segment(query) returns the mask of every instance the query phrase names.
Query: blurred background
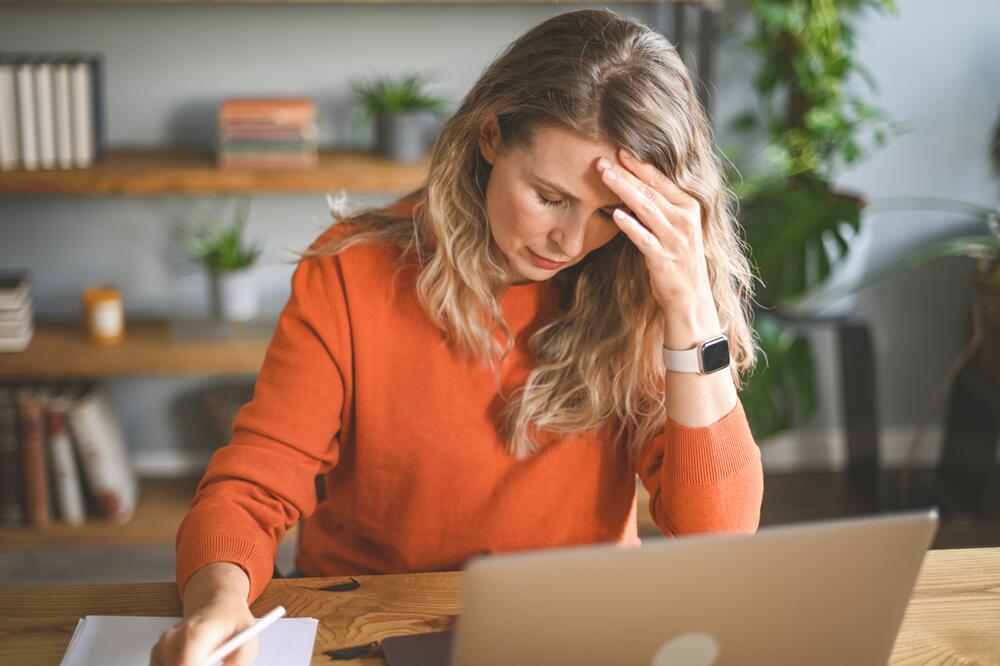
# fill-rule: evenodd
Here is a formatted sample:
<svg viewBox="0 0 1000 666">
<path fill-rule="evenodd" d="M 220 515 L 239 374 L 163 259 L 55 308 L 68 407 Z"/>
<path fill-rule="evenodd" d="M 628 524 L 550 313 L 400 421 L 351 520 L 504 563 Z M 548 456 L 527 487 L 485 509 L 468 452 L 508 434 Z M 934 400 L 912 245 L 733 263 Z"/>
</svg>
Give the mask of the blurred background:
<svg viewBox="0 0 1000 666">
<path fill-rule="evenodd" d="M 1000 15 L 990 0 L 970 0 L 953 7 L 921 0 L 563 4 L 543 2 L 181 2 L 121 0 L 114 2 L 0 2 L 0 478 L 0 586 L 173 580 L 173 536 L 208 459 L 226 441 L 234 413 L 252 395 L 253 379 L 288 291 L 296 255 L 332 222 L 331 211 L 387 203 L 420 184 L 437 129 L 490 61 L 525 29 L 559 12 L 601 6 L 646 23 L 674 41 L 695 78 L 740 203 L 739 216 L 761 280 L 755 319 L 763 358 L 741 394 L 765 462 L 763 525 L 939 505 L 944 520 L 934 548 L 1000 544 L 996 472 L 1000 401 Z M 639 484 L 640 535 L 658 535 Z M 279 554 L 279 568 L 289 569 L 297 531 L 291 530 Z"/>
</svg>

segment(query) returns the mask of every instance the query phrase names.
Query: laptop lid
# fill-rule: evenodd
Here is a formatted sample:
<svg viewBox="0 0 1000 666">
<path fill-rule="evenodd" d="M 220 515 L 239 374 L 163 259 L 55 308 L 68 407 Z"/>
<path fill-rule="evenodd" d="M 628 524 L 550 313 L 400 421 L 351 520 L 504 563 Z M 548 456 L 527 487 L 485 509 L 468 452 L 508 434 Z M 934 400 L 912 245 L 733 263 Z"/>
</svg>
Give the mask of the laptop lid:
<svg viewBox="0 0 1000 666">
<path fill-rule="evenodd" d="M 455 666 L 521 663 L 644 664 L 655 666 L 707 666 L 797 663 L 862 666 L 886 664 L 922 562 L 939 525 L 937 509 L 763 528 L 754 535 L 718 534 L 644 538 L 641 549 L 602 544 L 475 557 L 467 563 L 463 579 L 462 612 L 454 631 L 416 637 L 393 637 L 381 641 L 388 666 L 425 665 Z M 409 660 L 414 639 L 423 648 L 420 662 Z"/>
</svg>

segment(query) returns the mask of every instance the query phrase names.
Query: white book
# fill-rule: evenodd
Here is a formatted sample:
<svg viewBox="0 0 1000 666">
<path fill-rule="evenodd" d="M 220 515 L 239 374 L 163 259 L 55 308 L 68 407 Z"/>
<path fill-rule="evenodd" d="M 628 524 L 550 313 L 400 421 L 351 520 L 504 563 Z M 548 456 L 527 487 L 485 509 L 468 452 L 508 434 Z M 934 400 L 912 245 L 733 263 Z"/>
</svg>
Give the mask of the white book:
<svg viewBox="0 0 1000 666">
<path fill-rule="evenodd" d="M 120 523 L 127 522 L 132 518 L 138 498 L 138 484 L 136 474 L 128 453 L 123 431 L 106 392 L 97 386 L 90 386 L 73 396 L 67 410 L 67 421 L 73 440 L 78 448 L 86 482 L 95 499 L 101 516 Z"/>
<path fill-rule="evenodd" d="M 89 615 L 79 620 L 60 666 L 90 666 L 96 664 L 107 666 L 134 666 L 148 663 L 151 651 L 163 633 L 179 624 L 182 617 L 111 616 Z M 254 666 L 308 666 L 311 662 L 318 622 L 317 618 L 280 618 L 258 635 L 258 654 L 253 662 Z"/>
<path fill-rule="evenodd" d="M 53 102 L 52 77 L 52 63 L 39 58 L 34 64 L 33 68 L 36 116 L 38 135 L 38 154 L 39 164 L 42 169 L 53 169 L 56 165 L 55 142 L 55 116 Z"/>
<path fill-rule="evenodd" d="M 30 345 L 34 331 L 34 325 L 32 324 L 24 335 L 16 337 L 0 337 L 0 352 L 9 353 L 15 353 L 25 351 Z"/>
<path fill-rule="evenodd" d="M 29 318 L 24 320 L 8 321 L 0 320 L 0 339 L 15 339 L 22 338 L 30 334 L 33 326 L 33 321 Z"/>
<path fill-rule="evenodd" d="M 30 273 L 26 270 L 0 270 L 0 310 L 19 310 L 31 300 L 33 292 Z"/>
<path fill-rule="evenodd" d="M 6 322 L 18 322 L 32 319 L 34 314 L 32 293 L 29 291 L 19 306 L 10 308 L 0 307 L 0 325 Z"/>
<path fill-rule="evenodd" d="M 54 493 L 58 519 L 64 523 L 75 526 L 82 524 L 86 516 L 85 503 L 81 478 L 73 452 L 73 446 L 66 423 L 66 410 L 68 406 L 68 399 L 57 394 L 52 396 L 45 405 L 46 431 L 49 448 L 49 458 L 51 470 L 51 485 Z"/>
<path fill-rule="evenodd" d="M 20 61 L 16 66 L 17 92 L 19 127 L 19 140 L 22 167 L 27 170 L 34 170 L 38 168 L 38 155 L 36 117 L 33 70 L 32 64 L 27 61 Z"/>
<path fill-rule="evenodd" d="M 70 78 L 70 70 L 68 62 L 58 62 L 53 65 L 53 97 L 55 117 L 55 148 L 57 165 L 61 169 L 71 169 L 73 165 Z"/>
<path fill-rule="evenodd" d="M 15 63 L 10 59 L 0 60 L 0 170 L 15 170 L 20 168 L 20 151 L 18 125 L 17 83 Z"/>
<path fill-rule="evenodd" d="M 94 117 L 93 84 L 91 64 L 87 60 L 78 59 L 70 62 L 70 92 L 71 104 L 73 163 L 79 168 L 85 168 L 94 163 Z"/>
</svg>

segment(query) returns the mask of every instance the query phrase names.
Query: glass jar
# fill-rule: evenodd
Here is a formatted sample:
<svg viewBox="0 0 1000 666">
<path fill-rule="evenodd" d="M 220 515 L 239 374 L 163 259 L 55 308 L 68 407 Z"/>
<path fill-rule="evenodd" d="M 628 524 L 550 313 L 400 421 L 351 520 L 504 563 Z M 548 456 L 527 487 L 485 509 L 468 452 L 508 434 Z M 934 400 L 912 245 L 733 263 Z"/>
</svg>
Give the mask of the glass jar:
<svg viewBox="0 0 1000 666">
<path fill-rule="evenodd" d="M 83 292 L 84 321 L 90 343 L 106 346 L 119 344 L 122 340 L 124 335 L 124 318 L 122 298 L 118 290 L 114 285 L 104 284 L 86 286 Z"/>
</svg>

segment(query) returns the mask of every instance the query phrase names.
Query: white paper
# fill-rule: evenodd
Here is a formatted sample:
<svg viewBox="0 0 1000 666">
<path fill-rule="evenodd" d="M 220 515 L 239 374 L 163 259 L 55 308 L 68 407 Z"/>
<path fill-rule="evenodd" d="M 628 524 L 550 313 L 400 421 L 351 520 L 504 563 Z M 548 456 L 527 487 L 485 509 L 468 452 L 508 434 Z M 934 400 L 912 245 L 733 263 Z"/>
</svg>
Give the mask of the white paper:
<svg viewBox="0 0 1000 666">
<path fill-rule="evenodd" d="M 60 666 L 148 666 L 151 651 L 165 631 L 175 626 L 182 620 L 178 617 L 145 617 L 89 615 L 79 622 Z M 309 666 L 318 623 L 316 618 L 281 618 L 259 634 L 259 653 L 252 666 Z"/>
</svg>

